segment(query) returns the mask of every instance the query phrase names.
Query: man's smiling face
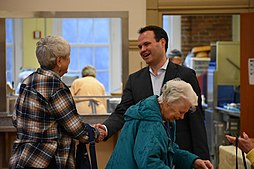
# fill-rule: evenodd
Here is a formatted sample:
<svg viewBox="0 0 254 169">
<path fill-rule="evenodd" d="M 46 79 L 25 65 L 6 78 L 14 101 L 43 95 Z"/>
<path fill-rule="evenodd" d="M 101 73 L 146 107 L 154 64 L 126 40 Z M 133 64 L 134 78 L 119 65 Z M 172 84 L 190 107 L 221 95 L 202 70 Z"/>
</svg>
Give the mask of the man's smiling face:
<svg viewBox="0 0 254 169">
<path fill-rule="evenodd" d="M 139 35 L 138 42 L 138 44 L 139 52 L 143 60 L 149 65 L 155 65 L 159 63 L 162 57 L 163 58 L 165 55 L 165 39 L 162 39 L 157 42 L 153 31 L 146 31 Z"/>
</svg>

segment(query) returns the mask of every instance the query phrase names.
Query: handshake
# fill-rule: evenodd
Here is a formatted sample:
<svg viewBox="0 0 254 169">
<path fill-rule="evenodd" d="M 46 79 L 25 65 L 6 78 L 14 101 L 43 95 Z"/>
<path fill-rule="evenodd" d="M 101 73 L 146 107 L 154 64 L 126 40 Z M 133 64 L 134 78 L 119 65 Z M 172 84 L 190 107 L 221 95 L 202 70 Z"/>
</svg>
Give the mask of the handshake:
<svg viewBox="0 0 254 169">
<path fill-rule="evenodd" d="M 96 133 L 97 137 L 96 138 L 96 142 L 99 143 L 99 142 L 104 140 L 108 135 L 107 129 L 106 126 L 100 123 L 97 124 L 92 125 L 92 128 L 93 126 L 96 130 Z"/>
</svg>

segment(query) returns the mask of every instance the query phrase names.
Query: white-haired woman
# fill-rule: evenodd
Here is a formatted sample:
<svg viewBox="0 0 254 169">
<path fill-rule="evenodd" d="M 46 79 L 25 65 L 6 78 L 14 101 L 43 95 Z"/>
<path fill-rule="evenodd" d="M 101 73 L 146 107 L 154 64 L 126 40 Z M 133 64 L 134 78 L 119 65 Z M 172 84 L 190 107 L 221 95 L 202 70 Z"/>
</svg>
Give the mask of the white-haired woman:
<svg viewBox="0 0 254 169">
<path fill-rule="evenodd" d="M 12 154 L 9 164 L 9 168 L 23 168 L 27 169 L 36 168 L 66 168 L 75 169 L 75 143 L 73 137 L 83 142 L 88 142 L 88 132 L 85 124 L 81 121 L 77 112 L 75 106 L 71 93 L 67 86 L 61 81 L 61 77 L 67 72 L 70 61 L 70 45 L 66 40 L 59 36 L 48 36 L 41 39 L 37 42 L 36 53 L 37 59 L 40 65 L 38 69 L 27 77 L 22 83 L 20 87 L 19 96 L 16 103 L 16 110 L 13 115 L 13 123 L 17 130 L 17 138 L 14 142 Z"/>
<path fill-rule="evenodd" d="M 128 109 L 124 116 L 125 122 L 116 146 L 108 163 L 106 169 L 130 169 L 137 169 L 142 168 L 146 169 L 165 168 L 172 169 L 175 164 L 175 168 L 188 169 L 194 168 L 209 169 L 213 169 L 212 164 L 207 160 L 202 160 L 197 156 L 187 151 L 179 149 L 178 145 L 175 142 L 175 124 L 174 120 L 183 119 L 184 115 L 190 108 L 194 108 L 197 104 L 198 99 L 190 84 L 187 83 L 179 79 L 175 79 L 167 82 L 162 89 L 162 95 L 159 97 L 155 95 L 141 101 Z"/>
</svg>

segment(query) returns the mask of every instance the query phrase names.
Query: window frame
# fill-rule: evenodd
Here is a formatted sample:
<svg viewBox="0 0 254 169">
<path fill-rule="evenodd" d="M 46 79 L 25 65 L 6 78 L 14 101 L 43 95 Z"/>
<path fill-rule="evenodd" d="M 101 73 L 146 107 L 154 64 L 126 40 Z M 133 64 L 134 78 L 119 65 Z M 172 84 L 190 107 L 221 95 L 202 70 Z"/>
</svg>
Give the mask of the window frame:
<svg viewBox="0 0 254 169">
<path fill-rule="evenodd" d="M 23 45 L 22 47 L 23 36 L 22 38 L 23 32 L 22 19 L 5 18 L 7 19 L 11 19 L 13 20 L 12 27 L 13 33 L 12 31 L 13 36 L 13 40 L 12 44 L 6 44 L 6 47 L 10 45 L 12 46 L 12 80 L 14 83 L 14 85 L 15 89 L 18 85 L 19 81 L 19 76 L 18 76 L 21 71 L 21 70 L 23 63 Z M 7 78 L 6 76 L 6 80 L 7 82 Z"/>
</svg>

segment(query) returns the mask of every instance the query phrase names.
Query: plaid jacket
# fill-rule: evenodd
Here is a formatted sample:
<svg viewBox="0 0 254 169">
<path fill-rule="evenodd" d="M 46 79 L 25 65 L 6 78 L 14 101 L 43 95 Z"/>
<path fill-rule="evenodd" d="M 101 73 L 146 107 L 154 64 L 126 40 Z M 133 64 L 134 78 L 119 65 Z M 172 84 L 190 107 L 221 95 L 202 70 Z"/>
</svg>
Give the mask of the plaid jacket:
<svg viewBox="0 0 254 169">
<path fill-rule="evenodd" d="M 9 168 L 24 168 L 24 166 L 28 167 L 43 168 L 47 167 L 52 157 L 55 156 L 56 162 L 59 169 L 68 168 L 68 169 L 75 168 L 75 142 L 73 138 L 77 139 L 83 142 L 87 142 L 88 140 L 87 131 L 76 110 L 72 96 L 67 86 L 63 83 L 58 75 L 51 71 L 39 68 L 38 70 L 33 73 L 27 78 L 24 80 L 20 88 L 20 93 L 16 103 L 16 111 L 13 115 L 13 123 L 17 131 L 17 138 L 14 142 L 12 153 L 9 164 Z"/>
</svg>

